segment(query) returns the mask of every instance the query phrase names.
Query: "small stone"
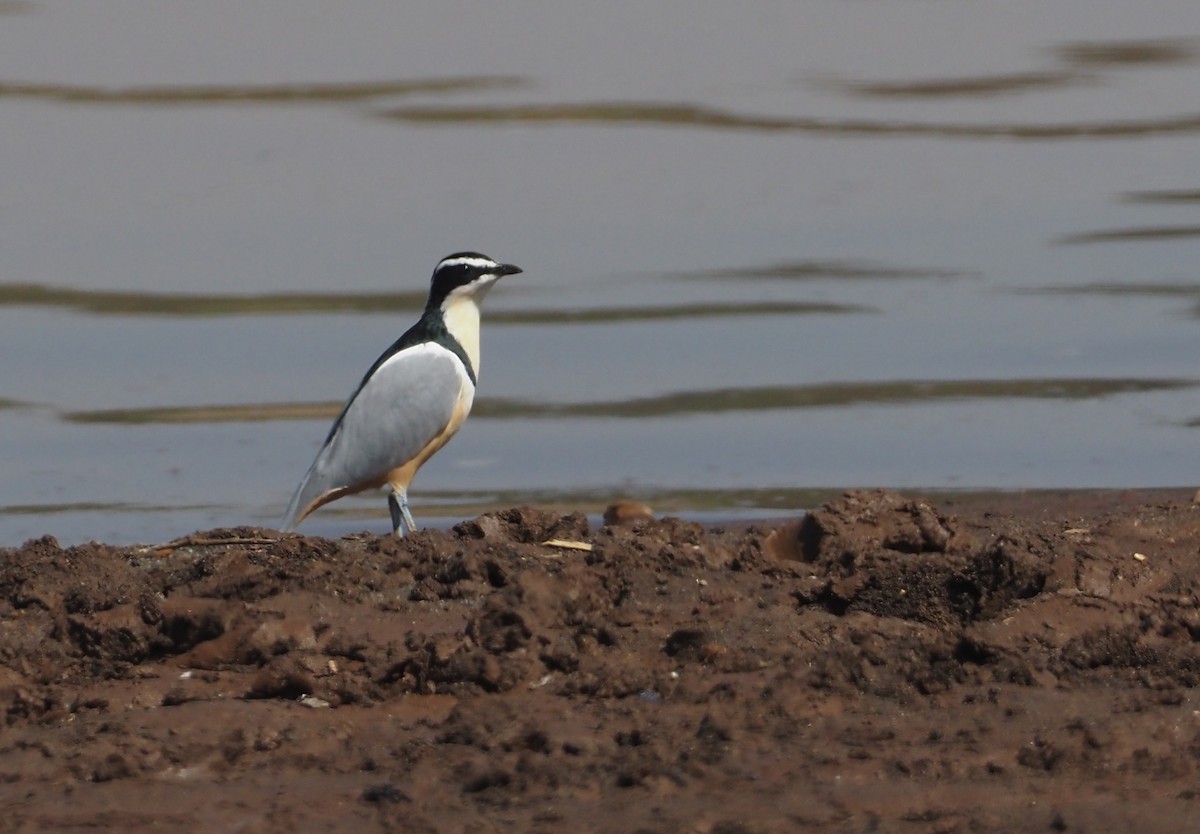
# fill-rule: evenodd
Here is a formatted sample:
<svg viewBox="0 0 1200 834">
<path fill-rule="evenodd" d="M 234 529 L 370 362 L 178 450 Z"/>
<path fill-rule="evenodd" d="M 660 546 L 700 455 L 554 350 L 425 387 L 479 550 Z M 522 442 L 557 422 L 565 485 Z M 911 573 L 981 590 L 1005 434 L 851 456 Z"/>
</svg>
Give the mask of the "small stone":
<svg viewBox="0 0 1200 834">
<path fill-rule="evenodd" d="M 629 524 L 638 521 L 653 519 L 653 512 L 650 507 L 642 503 L 628 499 L 621 499 L 608 506 L 603 515 L 603 520 L 606 525 L 612 526 Z"/>
</svg>

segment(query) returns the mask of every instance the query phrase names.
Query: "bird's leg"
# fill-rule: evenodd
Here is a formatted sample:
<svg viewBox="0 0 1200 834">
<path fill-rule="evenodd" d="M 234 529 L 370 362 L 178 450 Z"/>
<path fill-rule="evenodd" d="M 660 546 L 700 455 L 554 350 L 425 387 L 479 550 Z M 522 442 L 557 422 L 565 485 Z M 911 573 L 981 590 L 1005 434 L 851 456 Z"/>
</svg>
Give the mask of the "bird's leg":
<svg viewBox="0 0 1200 834">
<path fill-rule="evenodd" d="M 402 527 L 401 510 L 395 493 L 388 493 L 388 505 L 393 526 L 393 533 L 397 536 L 404 536 Z"/>
<path fill-rule="evenodd" d="M 415 523 L 408 506 L 406 490 L 402 488 L 395 488 L 388 494 L 388 504 L 393 526 L 393 534 L 401 538 L 405 535 L 404 526 L 406 525 L 409 533 L 415 531 Z"/>
</svg>

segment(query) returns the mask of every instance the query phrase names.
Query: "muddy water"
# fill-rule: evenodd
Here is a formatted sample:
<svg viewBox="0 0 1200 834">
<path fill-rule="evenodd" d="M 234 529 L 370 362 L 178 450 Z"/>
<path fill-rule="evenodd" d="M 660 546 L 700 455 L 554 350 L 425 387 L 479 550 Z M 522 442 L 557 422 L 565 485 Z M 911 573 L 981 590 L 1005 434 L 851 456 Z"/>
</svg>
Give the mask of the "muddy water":
<svg viewBox="0 0 1200 834">
<path fill-rule="evenodd" d="M 1196 341 L 1200 331 L 1200 12 L 1190 0 L 1133 8 L 1117 2 L 977 4 L 863 2 L 662 4 L 578 11 L 520 2 L 498 10 L 446 3 L 422 12 L 365 2 L 332 18 L 323 4 L 261 2 L 204 8 L 141 2 L 0 3 L 0 107 L 5 161 L 0 203 L 0 545 L 51 532 L 64 540 L 160 541 L 201 526 L 275 522 L 339 405 L 370 362 L 417 314 L 431 267 L 445 253 L 471 247 L 526 268 L 488 297 L 478 409 L 462 434 L 422 471 L 412 494 L 419 521 L 443 523 L 492 505 L 531 502 L 595 509 L 619 494 L 693 516 L 805 507 L 816 490 L 858 485 L 957 489 L 1190 485 L 1196 478 Z M 305 525 L 313 533 L 384 528 L 383 501 L 370 496 L 340 502 Z"/>
</svg>

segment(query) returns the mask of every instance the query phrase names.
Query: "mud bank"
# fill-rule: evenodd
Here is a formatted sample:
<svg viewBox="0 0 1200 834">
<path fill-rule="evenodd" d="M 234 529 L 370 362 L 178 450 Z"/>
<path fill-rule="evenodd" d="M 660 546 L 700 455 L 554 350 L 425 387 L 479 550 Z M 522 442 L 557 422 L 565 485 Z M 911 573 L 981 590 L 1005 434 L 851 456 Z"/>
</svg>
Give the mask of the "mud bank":
<svg viewBox="0 0 1200 834">
<path fill-rule="evenodd" d="M 401 540 L 366 535 L 334 541 L 250 529 L 216 530 L 156 549 L 88 545 L 64 550 L 49 538 L 0 552 L 0 829 L 17 831 L 63 830 L 548 832 L 1017 831 L 1185 831 L 1200 814 L 1200 512 L 1189 493 L 1167 491 L 922 499 L 885 492 L 850 492 L 800 520 L 719 530 L 668 518 L 590 530 L 586 520 L 521 507 Z"/>
</svg>

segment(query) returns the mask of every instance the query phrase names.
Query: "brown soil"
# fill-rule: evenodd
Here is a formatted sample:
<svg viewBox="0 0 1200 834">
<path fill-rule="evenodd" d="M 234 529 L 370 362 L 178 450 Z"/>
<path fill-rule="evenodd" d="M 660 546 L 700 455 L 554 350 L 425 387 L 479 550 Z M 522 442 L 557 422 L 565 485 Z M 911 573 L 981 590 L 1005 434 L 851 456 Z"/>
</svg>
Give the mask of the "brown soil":
<svg viewBox="0 0 1200 834">
<path fill-rule="evenodd" d="M 0 828 L 7 831 L 368 832 L 841 832 L 1188 831 L 1200 815 L 1200 509 L 1182 492 L 1021 495 L 915 500 L 884 492 L 854 492 L 797 521 L 724 530 L 668 519 L 589 531 L 585 518 L 518 508 L 403 540 L 366 535 L 333 541 L 245 529 L 217 531 L 157 550 L 90 545 L 63 550 L 49 537 L 0 553 Z M 591 551 L 542 542 L 553 539 L 591 543 Z"/>
</svg>

